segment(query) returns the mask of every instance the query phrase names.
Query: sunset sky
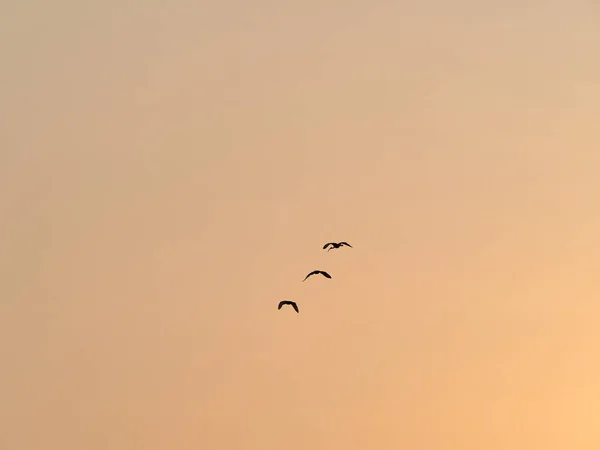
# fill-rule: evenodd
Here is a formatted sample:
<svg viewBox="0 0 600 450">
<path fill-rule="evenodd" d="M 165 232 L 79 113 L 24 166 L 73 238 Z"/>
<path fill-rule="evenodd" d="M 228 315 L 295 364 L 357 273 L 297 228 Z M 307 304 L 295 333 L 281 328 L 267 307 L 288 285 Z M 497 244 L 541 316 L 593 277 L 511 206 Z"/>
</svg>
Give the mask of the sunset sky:
<svg viewBox="0 0 600 450">
<path fill-rule="evenodd" d="M 146 1 L 5 0 L 0 11 L 0 450 L 596 450 L 600 448 L 600 7 L 597 0 L 434 0 Z M 346 240 L 354 247 L 322 251 L 325 242 Z M 298 302 L 300 313 L 276 306 L 283 298 Z M 302 278 L 313 269 L 327 270 L 333 278 Z"/>
</svg>

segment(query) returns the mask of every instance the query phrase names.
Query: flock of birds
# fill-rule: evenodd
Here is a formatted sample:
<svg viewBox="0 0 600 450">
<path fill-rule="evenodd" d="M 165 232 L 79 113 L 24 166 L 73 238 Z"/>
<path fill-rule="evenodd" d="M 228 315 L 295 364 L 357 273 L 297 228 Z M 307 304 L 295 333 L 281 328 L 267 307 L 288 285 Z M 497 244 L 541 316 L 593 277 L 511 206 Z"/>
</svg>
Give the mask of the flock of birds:
<svg viewBox="0 0 600 450">
<path fill-rule="evenodd" d="M 327 252 L 333 249 L 337 249 L 344 246 L 353 247 L 349 243 L 345 242 L 340 242 L 336 243 L 334 242 L 330 242 L 323 245 L 323 250 L 328 248 Z M 322 270 L 314 270 L 305 276 L 303 282 L 313 275 L 323 275 L 325 278 L 330 279 L 332 278 L 330 274 Z M 285 305 L 289 305 L 299 314 L 299 309 L 296 303 L 292 301 L 286 300 L 279 301 L 278 310 L 282 308 Z"/>
</svg>

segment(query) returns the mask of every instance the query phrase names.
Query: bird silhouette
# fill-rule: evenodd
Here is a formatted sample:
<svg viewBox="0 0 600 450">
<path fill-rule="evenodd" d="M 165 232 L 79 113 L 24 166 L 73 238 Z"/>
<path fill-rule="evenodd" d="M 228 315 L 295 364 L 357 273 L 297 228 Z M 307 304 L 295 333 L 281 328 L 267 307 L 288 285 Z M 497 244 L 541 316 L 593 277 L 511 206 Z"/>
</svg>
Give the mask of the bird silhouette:
<svg viewBox="0 0 600 450">
<path fill-rule="evenodd" d="M 299 310 L 297 305 L 295 302 L 287 300 L 282 300 L 284 301 L 280 301 L 278 306 L 278 310 L 282 308 L 282 306 L 287 305 L 291 305 L 296 312 L 299 313 Z"/>
<path fill-rule="evenodd" d="M 332 246 L 328 249 L 328 251 L 339 248 L 345 245 L 345 246 L 352 247 L 349 243 L 345 242 L 333 243 L 335 242 L 329 242 L 331 243 L 326 243 L 323 247 L 323 249 L 327 249 L 328 246 Z"/>
<path fill-rule="evenodd" d="M 304 281 L 311 276 L 317 274 L 321 274 L 325 277 L 329 279 L 333 278 L 327 273 L 327 272 L 319 270 L 314 270 L 307 275 L 303 281 Z"/>
</svg>

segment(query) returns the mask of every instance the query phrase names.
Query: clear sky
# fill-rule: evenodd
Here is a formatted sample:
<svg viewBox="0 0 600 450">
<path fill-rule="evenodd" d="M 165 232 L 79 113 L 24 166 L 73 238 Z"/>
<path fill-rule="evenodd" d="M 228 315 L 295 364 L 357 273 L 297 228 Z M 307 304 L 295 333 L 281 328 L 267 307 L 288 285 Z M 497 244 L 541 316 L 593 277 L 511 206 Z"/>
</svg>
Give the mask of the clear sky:
<svg viewBox="0 0 600 450">
<path fill-rule="evenodd" d="M 7 0 L 0 7 L 0 450 L 532 450 L 598 450 L 600 443 L 600 6 L 593 0 L 423 1 L 143 1 Z M 355 248 L 324 252 L 321 246 L 329 240 L 350 242 Z M 282 298 L 297 301 L 301 312 L 275 308 Z M 327 270 L 334 278 L 302 278 L 313 269 Z"/>
</svg>

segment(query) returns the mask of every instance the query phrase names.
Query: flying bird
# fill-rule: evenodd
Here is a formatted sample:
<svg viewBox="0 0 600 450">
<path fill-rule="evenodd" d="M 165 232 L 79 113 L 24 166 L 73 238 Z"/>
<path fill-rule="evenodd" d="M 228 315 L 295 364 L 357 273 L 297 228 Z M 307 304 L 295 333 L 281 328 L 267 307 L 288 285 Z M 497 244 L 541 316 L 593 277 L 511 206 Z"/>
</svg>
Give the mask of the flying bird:
<svg viewBox="0 0 600 450">
<path fill-rule="evenodd" d="M 352 247 L 349 243 L 345 242 L 333 243 L 335 242 L 329 242 L 331 243 L 326 243 L 323 247 L 323 249 L 327 249 L 328 246 L 331 246 L 328 251 L 339 248 L 345 245 L 352 248 Z"/>
<path fill-rule="evenodd" d="M 287 305 L 291 305 L 296 312 L 299 313 L 299 310 L 297 305 L 295 302 L 287 300 L 283 300 L 282 302 L 281 300 L 278 306 L 278 310 L 282 308 L 282 306 Z"/>
<path fill-rule="evenodd" d="M 329 279 L 333 278 L 327 273 L 327 272 L 319 270 L 314 270 L 307 275 L 303 281 L 304 281 L 309 277 L 316 274 L 321 274 L 325 277 Z"/>
</svg>

